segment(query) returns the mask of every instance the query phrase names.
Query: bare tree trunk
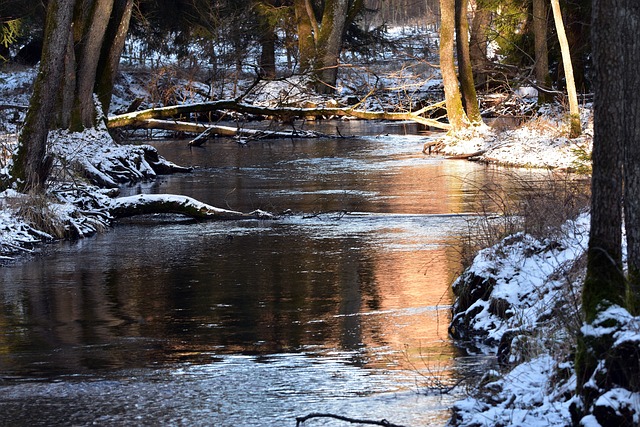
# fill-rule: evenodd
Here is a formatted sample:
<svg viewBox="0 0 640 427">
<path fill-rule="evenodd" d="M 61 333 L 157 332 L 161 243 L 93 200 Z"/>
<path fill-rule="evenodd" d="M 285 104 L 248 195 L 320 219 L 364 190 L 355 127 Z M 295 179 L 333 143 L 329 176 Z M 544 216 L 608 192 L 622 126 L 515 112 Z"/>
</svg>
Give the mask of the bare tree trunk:
<svg viewBox="0 0 640 427">
<path fill-rule="evenodd" d="M 96 82 L 96 74 L 105 35 L 112 11 L 114 0 L 95 0 L 82 2 L 88 9 L 81 12 L 81 21 L 74 21 L 75 32 L 79 26 L 81 30 L 77 54 L 77 84 L 75 96 L 74 110 L 72 114 L 70 128 L 76 131 L 95 126 L 96 114 L 95 103 L 93 97 L 94 89 Z"/>
<path fill-rule="evenodd" d="M 468 118 L 472 124 L 480 124 L 482 121 L 474 82 L 469 50 L 469 26 L 467 14 L 468 8 L 468 0 L 455 0 L 456 28 L 456 42 L 458 57 L 458 64 L 459 76 L 463 105 Z"/>
<path fill-rule="evenodd" d="M 315 42 L 313 34 L 313 30 L 311 20 L 307 11 L 306 0 L 294 0 L 294 8 L 298 38 L 299 70 L 303 73 L 310 70 L 314 55 L 315 49 Z"/>
<path fill-rule="evenodd" d="M 64 75 L 65 53 L 68 44 L 75 0 L 50 0 L 47 9 L 44 44 L 41 61 L 24 127 L 19 138 L 19 148 L 14 160 L 12 173 L 22 190 L 28 190 L 43 191 L 51 163 L 46 154 L 47 136 L 60 99 L 61 83 Z"/>
<path fill-rule="evenodd" d="M 488 62 L 487 55 L 488 41 L 489 37 L 488 35 L 491 22 L 491 11 L 487 9 L 482 5 L 478 3 L 472 22 L 469 46 L 469 54 L 475 82 L 480 85 L 486 85 L 487 79 L 486 71 Z"/>
<path fill-rule="evenodd" d="M 455 133 L 468 126 L 469 122 L 462 105 L 461 95 L 456 74 L 454 59 L 455 4 L 455 0 L 440 0 L 441 17 L 440 34 L 440 67 L 444 85 L 447 112 L 447 116 L 451 127 L 451 131 Z"/>
<path fill-rule="evenodd" d="M 106 41 L 112 40 L 111 44 L 104 42 L 97 70 L 96 84 L 95 91 L 101 104 L 104 116 L 108 115 L 114 84 L 118 69 L 121 56 L 124 46 L 134 3 L 133 0 L 115 0 L 111 17 L 105 36 Z"/>
<path fill-rule="evenodd" d="M 627 306 L 632 315 L 640 316 L 640 118 L 637 113 L 640 109 L 640 82 L 638 78 L 640 70 L 640 12 L 636 4 L 634 11 L 628 15 L 627 30 L 626 34 L 635 36 L 625 36 L 625 52 L 628 56 L 624 71 L 624 100 L 625 114 L 621 117 L 625 124 L 624 146 L 624 213 L 627 249 L 628 285 L 628 301 Z"/>
<path fill-rule="evenodd" d="M 261 32 L 260 39 L 261 50 L 260 61 L 260 71 L 263 77 L 267 79 L 272 79 L 276 77 L 276 56 L 275 54 L 277 37 L 274 29 L 270 27 L 266 24 Z"/>
<path fill-rule="evenodd" d="M 570 109 L 570 131 L 569 138 L 575 138 L 582 134 L 581 126 L 579 108 L 571 58 L 567 39 L 562 17 L 559 0 L 551 0 L 552 7 L 555 25 L 561 49 L 563 64 L 564 68 Z"/>
<path fill-rule="evenodd" d="M 539 90 L 538 103 L 546 103 L 552 101 L 552 97 L 549 93 L 544 91 L 551 89 L 551 78 L 549 72 L 548 50 L 547 41 L 547 19 L 548 15 L 547 0 L 533 0 L 533 25 L 535 52 L 535 74 L 537 86 L 544 90 Z"/>
<path fill-rule="evenodd" d="M 334 93 L 336 85 L 340 51 L 341 53 L 344 32 L 347 19 L 349 4 L 349 0 L 326 0 L 321 26 L 316 45 L 317 50 L 316 63 L 317 76 L 318 82 L 315 89 L 319 93 Z"/>
<path fill-rule="evenodd" d="M 593 168 L 592 179 L 591 224 L 587 254 L 587 270 L 582 292 L 582 305 L 586 324 L 591 327 L 600 313 L 610 306 L 624 304 L 626 287 L 622 263 L 622 212 L 623 180 L 623 164 L 629 144 L 638 145 L 627 138 L 633 134 L 637 135 L 639 129 L 634 108 L 638 108 L 639 95 L 628 87 L 637 77 L 640 54 L 638 50 L 638 23 L 640 16 L 635 0 L 594 0 L 593 18 L 594 110 Z M 611 385 L 611 378 L 592 378 L 598 364 L 611 365 L 609 360 L 613 338 L 608 333 L 586 336 L 582 333 L 578 337 L 578 347 L 576 355 L 577 396 L 580 400 L 574 403 L 571 409 L 574 425 L 578 425 L 584 416 L 591 414 L 593 402 Z M 616 376 L 621 376 L 622 360 L 614 360 Z M 638 183 L 630 182 L 636 193 L 627 195 L 638 199 Z M 636 57 L 629 57 L 625 51 L 635 52 Z M 633 32 L 628 27 L 630 22 L 635 22 Z M 606 325 L 609 330 L 615 331 L 615 325 Z M 609 425 L 620 425 L 614 421 L 609 420 Z M 620 16 L 628 17 L 621 21 Z M 628 48 L 635 43 L 635 48 Z M 602 377 L 613 377 L 607 374 Z"/>
</svg>

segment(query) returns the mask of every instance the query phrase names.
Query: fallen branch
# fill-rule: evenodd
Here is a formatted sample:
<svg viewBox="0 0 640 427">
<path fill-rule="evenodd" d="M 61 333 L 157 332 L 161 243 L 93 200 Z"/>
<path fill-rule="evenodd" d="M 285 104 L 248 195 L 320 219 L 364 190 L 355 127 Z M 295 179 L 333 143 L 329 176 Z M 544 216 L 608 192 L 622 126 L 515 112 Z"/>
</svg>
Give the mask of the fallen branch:
<svg viewBox="0 0 640 427">
<path fill-rule="evenodd" d="M 297 130 L 289 131 L 275 131 L 252 129 L 244 129 L 228 126 L 215 125 L 180 121 L 176 121 L 153 119 L 147 119 L 138 123 L 137 127 L 149 129 L 160 129 L 181 132 L 198 133 L 199 135 L 194 140 L 190 141 L 189 145 L 196 146 L 202 145 L 210 135 L 215 135 L 227 137 L 245 137 L 254 139 L 297 138 L 315 138 L 328 136 L 321 133 L 312 131 L 301 131 Z"/>
<path fill-rule="evenodd" d="M 259 219 L 270 219 L 274 217 L 270 214 L 263 211 L 257 210 L 250 213 L 245 213 L 214 207 L 189 197 L 180 195 L 162 194 L 143 194 L 139 195 L 117 198 L 112 200 L 110 208 L 110 213 L 114 219 L 134 216 L 139 215 L 164 213 L 181 214 L 195 219 L 220 220 Z"/>
<path fill-rule="evenodd" d="M 21 111 L 25 111 L 29 109 L 28 105 L 7 104 L 6 104 L 0 104 L 0 110 L 9 109 L 15 109 Z"/>
<path fill-rule="evenodd" d="M 394 424 L 384 419 L 380 421 L 356 419 L 338 415 L 325 413 L 311 413 L 305 416 L 296 418 L 296 427 L 299 427 L 303 423 L 308 420 L 314 418 L 331 418 L 351 423 L 360 424 L 376 425 L 380 426 L 391 427 L 405 427 L 400 425 Z"/>
<path fill-rule="evenodd" d="M 249 114 L 287 119 L 295 117 L 310 117 L 327 116 L 352 117 L 369 120 L 388 120 L 399 121 L 408 120 L 429 126 L 449 131 L 451 125 L 421 116 L 426 112 L 444 106 L 444 101 L 423 108 L 414 112 L 394 112 L 358 110 L 353 107 L 324 107 L 306 108 L 274 107 L 260 106 L 239 102 L 235 100 L 223 100 L 209 102 L 164 107 L 145 110 L 108 117 L 107 124 L 108 128 L 115 128 L 128 126 L 149 128 L 154 122 L 150 119 L 159 119 L 183 116 L 187 116 L 193 113 L 202 113 L 219 110 L 231 110 Z"/>
<path fill-rule="evenodd" d="M 482 150 L 474 152 L 462 154 L 449 156 L 445 157 L 447 159 L 469 159 L 471 158 L 480 156 L 486 152 L 488 150 Z"/>
</svg>

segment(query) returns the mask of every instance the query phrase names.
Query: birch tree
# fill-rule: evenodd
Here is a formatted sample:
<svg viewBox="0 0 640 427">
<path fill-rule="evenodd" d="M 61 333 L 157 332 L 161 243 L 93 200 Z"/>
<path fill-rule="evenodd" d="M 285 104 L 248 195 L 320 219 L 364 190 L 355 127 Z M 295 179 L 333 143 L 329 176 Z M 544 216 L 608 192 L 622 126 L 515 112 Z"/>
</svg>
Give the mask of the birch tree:
<svg viewBox="0 0 640 427">
<path fill-rule="evenodd" d="M 564 26 L 560 7 L 559 0 L 551 0 L 552 9 L 553 13 L 556 30 L 560 45 L 565 76 L 570 110 L 570 138 L 575 138 L 581 135 L 582 131 L 581 128 L 579 108 L 576 88 L 569 46 Z"/>
</svg>

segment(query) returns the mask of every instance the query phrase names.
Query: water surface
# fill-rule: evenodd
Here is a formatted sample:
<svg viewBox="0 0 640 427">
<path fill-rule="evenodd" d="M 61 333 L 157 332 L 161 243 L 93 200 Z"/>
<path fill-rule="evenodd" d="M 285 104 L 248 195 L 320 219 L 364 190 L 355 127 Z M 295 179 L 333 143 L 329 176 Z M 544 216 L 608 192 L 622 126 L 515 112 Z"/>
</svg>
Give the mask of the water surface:
<svg viewBox="0 0 640 427">
<path fill-rule="evenodd" d="M 329 412 L 357 418 L 382 419 L 409 426 L 444 425 L 455 394 L 440 395 L 437 391 L 456 382 L 466 364 L 446 335 L 451 301 L 450 283 L 460 270 L 459 240 L 479 196 L 478 184 L 493 177 L 497 170 L 464 161 L 450 161 L 421 154 L 424 137 L 377 134 L 385 129 L 375 129 L 365 138 L 263 141 L 242 145 L 230 140 L 218 140 L 190 150 L 183 141 L 154 143 L 165 157 L 179 164 L 196 166 L 194 173 L 164 177 L 123 190 L 124 194 L 147 192 L 186 194 L 216 206 L 245 211 L 261 209 L 282 215 L 275 221 L 196 222 L 171 216 L 153 216 L 120 222 L 109 232 L 82 241 L 49 246 L 46 255 L 0 270 L 0 411 L 4 425 L 197 425 L 252 426 L 295 425 L 295 417 L 312 412 Z M 313 420 L 304 425 L 345 425 L 335 421 Z"/>
</svg>

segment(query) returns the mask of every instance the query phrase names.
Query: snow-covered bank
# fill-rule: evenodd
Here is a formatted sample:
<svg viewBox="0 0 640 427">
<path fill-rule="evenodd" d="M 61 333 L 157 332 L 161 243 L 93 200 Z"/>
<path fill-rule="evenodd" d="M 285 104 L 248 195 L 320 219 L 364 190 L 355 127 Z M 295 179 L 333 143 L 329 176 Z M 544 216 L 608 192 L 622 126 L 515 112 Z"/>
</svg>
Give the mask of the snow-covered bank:
<svg viewBox="0 0 640 427">
<path fill-rule="evenodd" d="M 471 265 L 453 285 L 456 298 L 450 332 L 471 351 L 496 355 L 501 369 L 486 373 L 467 398 L 455 403 L 451 425 L 468 427 L 491 426 L 566 426 L 572 423 L 570 407 L 575 403 L 576 376 L 574 363 L 577 335 L 582 325 L 580 293 L 584 275 L 586 250 L 589 230 L 589 215 L 583 214 L 575 220 L 567 221 L 555 235 L 541 240 L 523 233 L 512 235 L 492 247 L 480 251 Z M 628 425 L 638 426 L 640 422 L 640 395 L 621 387 L 608 391 L 603 385 L 603 378 L 609 376 L 603 363 L 588 383 L 600 396 L 594 404 L 599 418 L 591 416 L 582 420 L 583 426 Z M 608 316 L 617 326 L 612 351 L 625 351 L 629 357 L 640 350 L 640 318 L 631 316 L 618 306 Z M 593 328 L 582 332 L 586 335 L 599 332 Z M 606 319 L 598 324 L 606 324 Z"/>
<path fill-rule="evenodd" d="M 588 104 L 581 108 L 581 117 L 583 133 L 579 138 L 569 139 L 567 124 L 563 119 L 564 113 L 559 105 L 549 105 L 541 108 L 534 117 L 525 121 L 522 125 L 512 129 L 499 130 L 487 129 L 471 130 L 461 138 L 443 137 L 444 147 L 440 150 L 443 154 L 453 156 L 481 152 L 475 159 L 486 162 L 508 166 L 584 171 L 590 169 L 590 158 L 593 136 L 593 114 L 592 105 Z"/>
</svg>

